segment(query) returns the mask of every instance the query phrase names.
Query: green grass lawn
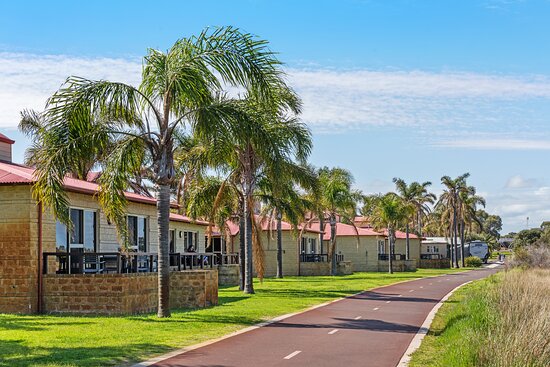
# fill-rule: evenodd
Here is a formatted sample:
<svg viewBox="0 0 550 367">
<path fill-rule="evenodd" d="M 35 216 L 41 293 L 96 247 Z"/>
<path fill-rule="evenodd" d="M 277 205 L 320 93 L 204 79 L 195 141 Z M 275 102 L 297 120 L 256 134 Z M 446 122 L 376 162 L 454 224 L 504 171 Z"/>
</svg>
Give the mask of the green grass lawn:
<svg viewBox="0 0 550 367">
<path fill-rule="evenodd" d="M 212 339 L 276 316 L 300 310 L 330 300 L 391 283 L 452 272 L 457 270 L 445 269 L 422 269 L 415 272 L 389 274 L 381 273 L 358 273 L 348 276 L 326 277 L 290 277 L 282 279 L 267 279 L 262 283 L 255 283 L 256 294 L 252 296 L 243 295 L 236 287 L 221 288 L 219 292 L 219 306 L 202 309 L 186 309 L 174 310 L 170 319 L 158 319 L 153 315 L 116 317 L 70 316 L 25 316 L 0 314 L 0 367 L 31 366 L 103 366 L 116 365 L 138 361 L 182 347 Z"/>
</svg>

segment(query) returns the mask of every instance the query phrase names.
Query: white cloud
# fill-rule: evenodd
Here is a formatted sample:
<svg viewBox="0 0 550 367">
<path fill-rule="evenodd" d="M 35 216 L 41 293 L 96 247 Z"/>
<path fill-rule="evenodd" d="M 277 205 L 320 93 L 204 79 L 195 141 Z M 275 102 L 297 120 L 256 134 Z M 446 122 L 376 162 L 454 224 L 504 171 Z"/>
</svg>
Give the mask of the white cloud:
<svg viewBox="0 0 550 367">
<path fill-rule="evenodd" d="M 524 178 L 520 175 L 516 175 L 511 177 L 510 178 L 506 184 L 505 188 L 510 189 L 519 189 L 532 187 L 536 186 L 538 181 L 536 179 L 528 178 Z"/>
<path fill-rule="evenodd" d="M 550 150 L 550 140 L 530 139 L 514 139 L 510 138 L 494 139 L 486 139 L 466 138 L 468 139 L 445 140 L 432 143 L 433 146 L 450 148 L 465 148 L 487 150 Z"/>
<path fill-rule="evenodd" d="M 542 183 L 535 179 L 525 179 L 518 176 L 513 176 L 507 183 L 503 191 L 486 194 L 487 203 L 488 205 L 487 210 L 492 213 L 496 213 L 501 216 L 505 225 L 504 232 L 521 230 L 527 228 L 527 217 L 529 217 L 529 227 L 537 227 L 544 221 L 550 219 L 550 187 Z"/>
<path fill-rule="evenodd" d="M 550 78 L 542 76 L 519 77 L 451 72 L 395 71 L 300 69 L 287 69 L 290 84 L 298 91 L 304 102 L 303 120 L 312 126 L 315 131 L 335 131 L 382 126 L 409 127 L 432 132 L 445 129 L 450 132 L 461 127 L 480 127 L 493 125 L 504 117 L 511 120 L 540 118 L 540 114 L 535 114 L 518 105 L 518 101 L 533 100 L 550 100 Z M 90 58 L 67 56 L 49 56 L 7 53 L 0 53 L 0 127 L 12 127 L 17 125 L 20 110 L 27 108 L 41 109 L 49 95 L 56 90 L 69 75 L 77 75 L 93 79 L 103 78 L 138 84 L 140 79 L 141 60 L 103 58 Z"/>
<path fill-rule="evenodd" d="M 106 79 L 120 81 L 137 85 L 139 81 L 141 66 L 139 61 L 133 60 L 106 58 L 85 58 L 66 56 L 41 56 L 25 54 L 0 53 L 0 127 L 13 127 L 18 125 L 20 111 L 24 109 L 33 109 L 42 110 L 48 97 L 59 88 L 68 76 L 76 75 L 93 79 Z"/>
</svg>

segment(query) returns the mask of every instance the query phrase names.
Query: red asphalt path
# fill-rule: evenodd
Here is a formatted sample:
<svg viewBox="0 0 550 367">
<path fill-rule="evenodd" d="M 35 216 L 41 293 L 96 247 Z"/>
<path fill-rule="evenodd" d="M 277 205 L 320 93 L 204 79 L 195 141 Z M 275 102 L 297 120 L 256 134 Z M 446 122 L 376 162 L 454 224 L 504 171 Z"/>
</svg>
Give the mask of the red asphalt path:
<svg viewBox="0 0 550 367">
<path fill-rule="evenodd" d="M 361 366 L 392 367 L 396 366 L 425 319 L 434 306 L 448 293 L 456 287 L 469 281 L 483 278 L 495 272 L 499 269 L 481 269 L 472 271 L 410 281 L 375 289 L 296 315 L 275 323 L 237 335 L 203 347 L 183 353 L 154 364 L 157 367 L 218 367 L 321 366 L 337 366 L 344 367 Z"/>
</svg>

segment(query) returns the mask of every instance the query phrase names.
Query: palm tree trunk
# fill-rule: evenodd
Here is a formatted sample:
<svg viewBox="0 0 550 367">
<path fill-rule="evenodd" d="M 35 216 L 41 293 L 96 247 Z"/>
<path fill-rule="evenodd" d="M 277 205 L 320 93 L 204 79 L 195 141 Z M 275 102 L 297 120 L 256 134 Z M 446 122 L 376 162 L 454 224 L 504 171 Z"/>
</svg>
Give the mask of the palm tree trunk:
<svg viewBox="0 0 550 367">
<path fill-rule="evenodd" d="M 450 241 L 450 246 L 449 251 L 451 262 L 451 268 L 454 264 L 454 243 L 452 233 L 452 223 L 449 223 L 448 233 L 446 229 L 446 234 L 448 234 Z"/>
<path fill-rule="evenodd" d="M 393 250 L 392 252 L 393 246 L 393 239 L 392 231 L 391 227 L 388 227 L 388 239 L 389 251 L 388 258 L 389 270 L 389 274 L 393 274 Z"/>
<path fill-rule="evenodd" d="M 406 227 L 406 260 L 409 260 L 410 258 L 410 246 L 409 229 L 409 225 L 407 222 Z"/>
<path fill-rule="evenodd" d="M 320 231 L 319 236 L 319 240 L 320 252 L 323 253 L 324 248 L 323 250 L 324 231 L 324 227 L 325 225 L 323 216 L 320 216 L 319 219 L 319 229 Z"/>
<path fill-rule="evenodd" d="M 462 267 L 465 267 L 465 229 L 465 225 L 464 221 L 461 221 L 460 233 L 461 243 L 461 261 Z"/>
<path fill-rule="evenodd" d="M 458 257 L 458 246 L 457 241 L 458 237 L 457 230 L 457 222 L 456 207 L 457 206 L 453 207 L 453 227 L 454 247 L 454 262 L 455 268 L 459 268 Z"/>
<path fill-rule="evenodd" d="M 252 243 L 253 239 L 252 226 L 252 217 L 253 215 L 252 208 L 250 208 L 250 202 L 249 198 L 245 196 L 244 203 L 245 230 L 245 272 L 244 293 L 249 294 L 254 294 L 253 283 L 253 260 Z"/>
<path fill-rule="evenodd" d="M 240 269 L 239 276 L 240 274 L 239 283 L 239 289 L 244 292 L 245 276 L 245 226 L 244 207 L 241 202 L 241 210 L 239 222 L 239 271 Z"/>
<path fill-rule="evenodd" d="M 277 213 L 277 272 L 276 277 L 279 278 L 283 278 L 282 255 L 282 221 L 281 214 L 278 210 Z"/>
<path fill-rule="evenodd" d="M 335 218 L 331 218 L 331 224 L 330 222 L 331 230 L 331 250 L 332 254 L 331 259 L 331 275 L 335 276 L 337 272 L 337 268 L 336 249 L 336 222 Z"/>
<path fill-rule="evenodd" d="M 158 236 L 159 240 L 158 249 L 158 317 L 170 317 L 170 308 L 169 304 L 170 296 L 170 279 L 169 256 L 169 224 L 170 202 L 170 185 L 158 185 L 157 204 L 157 210 Z"/>
</svg>

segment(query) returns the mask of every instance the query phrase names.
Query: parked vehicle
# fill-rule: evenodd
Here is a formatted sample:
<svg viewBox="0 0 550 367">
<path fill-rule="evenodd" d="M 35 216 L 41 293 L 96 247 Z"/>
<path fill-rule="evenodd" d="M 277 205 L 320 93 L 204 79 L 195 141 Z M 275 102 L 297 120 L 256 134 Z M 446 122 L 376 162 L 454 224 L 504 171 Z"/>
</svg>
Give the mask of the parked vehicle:
<svg viewBox="0 0 550 367">
<path fill-rule="evenodd" d="M 481 241 L 477 240 L 465 244 L 465 257 L 471 256 L 475 256 L 481 259 L 486 264 L 490 255 L 488 243 Z"/>
</svg>

